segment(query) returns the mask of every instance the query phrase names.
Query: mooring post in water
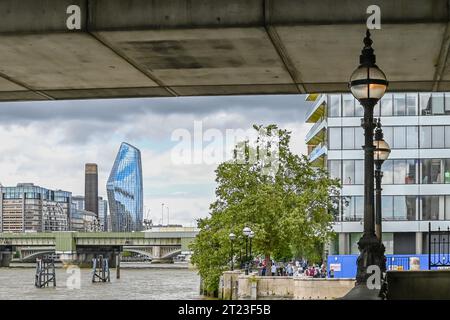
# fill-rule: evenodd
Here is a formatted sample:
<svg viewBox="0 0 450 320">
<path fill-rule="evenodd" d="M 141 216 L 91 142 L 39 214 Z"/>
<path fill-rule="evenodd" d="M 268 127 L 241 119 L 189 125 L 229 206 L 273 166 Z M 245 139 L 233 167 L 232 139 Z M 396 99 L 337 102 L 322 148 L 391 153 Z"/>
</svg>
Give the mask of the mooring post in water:
<svg viewBox="0 0 450 320">
<path fill-rule="evenodd" d="M 103 257 L 101 254 L 98 258 L 93 258 L 93 271 L 92 282 L 96 282 L 98 278 L 98 282 L 110 282 L 110 272 L 109 268 L 108 259 Z"/>
<path fill-rule="evenodd" d="M 46 286 L 48 287 L 50 282 L 52 282 L 54 287 L 56 287 L 56 277 L 54 261 L 52 258 L 45 257 L 41 259 L 37 258 L 36 263 L 35 286 L 38 288 L 42 288 Z"/>
<path fill-rule="evenodd" d="M 116 279 L 120 279 L 120 267 L 121 253 L 119 252 L 116 256 Z"/>
</svg>

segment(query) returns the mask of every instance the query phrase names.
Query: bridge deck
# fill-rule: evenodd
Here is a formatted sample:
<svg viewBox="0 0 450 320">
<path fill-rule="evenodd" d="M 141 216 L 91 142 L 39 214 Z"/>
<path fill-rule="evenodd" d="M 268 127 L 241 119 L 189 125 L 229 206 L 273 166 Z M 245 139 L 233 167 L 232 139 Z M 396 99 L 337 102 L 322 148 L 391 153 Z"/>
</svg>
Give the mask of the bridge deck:
<svg viewBox="0 0 450 320">
<path fill-rule="evenodd" d="M 297 0 L 170 0 L 5 0 L 0 2 L 0 50 L 2 57 L 0 64 L 0 101 L 106 98 L 123 97 L 161 97 L 203 95 L 300 93 L 346 91 L 349 76 L 357 64 L 367 17 L 366 10 L 373 1 Z M 391 91 L 444 91 L 450 89 L 450 66 L 447 62 L 450 43 L 449 30 L 449 8 L 446 0 L 378 0 L 381 11 L 382 30 L 374 32 L 373 38 L 378 62 L 389 78 Z M 68 5 L 78 5 L 81 10 L 81 30 L 68 31 L 66 25 Z"/>
</svg>

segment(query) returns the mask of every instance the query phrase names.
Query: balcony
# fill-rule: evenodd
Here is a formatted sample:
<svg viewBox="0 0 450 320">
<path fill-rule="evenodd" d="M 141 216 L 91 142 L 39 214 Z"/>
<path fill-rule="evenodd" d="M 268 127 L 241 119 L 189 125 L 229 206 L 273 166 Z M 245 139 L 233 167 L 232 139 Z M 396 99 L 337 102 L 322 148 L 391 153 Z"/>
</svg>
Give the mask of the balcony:
<svg viewBox="0 0 450 320">
<path fill-rule="evenodd" d="M 313 163 L 317 160 L 323 156 L 325 156 L 327 152 L 327 146 L 323 143 L 319 143 L 311 152 L 308 156 L 310 162 Z"/>
<path fill-rule="evenodd" d="M 306 144 L 313 145 L 320 144 L 318 143 L 324 142 L 325 138 L 325 134 L 327 126 L 327 122 L 324 118 L 324 120 L 316 122 L 306 135 L 305 140 Z"/>
<path fill-rule="evenodd" d="M 305 122 L 310 123 L 314 123 L 318 121 L 325 116 L 326 106 L 326 99 L 327 95 L 321 94 L 316 99 L 314 103 L 306 113 Z"/>
</svg>

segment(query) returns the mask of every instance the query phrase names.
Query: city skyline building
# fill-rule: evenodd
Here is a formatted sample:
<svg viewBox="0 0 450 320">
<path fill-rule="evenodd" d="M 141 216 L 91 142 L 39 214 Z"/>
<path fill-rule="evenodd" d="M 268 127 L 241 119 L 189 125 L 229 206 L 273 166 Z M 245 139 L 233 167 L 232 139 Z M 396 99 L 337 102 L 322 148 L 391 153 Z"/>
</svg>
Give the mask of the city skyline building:
<svg viewBox="0 0 450 320">
<path fill-rule="evenodd" d="M 417 93 L 387 93 L 374 108 L 374 117 L 380 117 L 385 140 L 390 146 L 392 150 L 388 160 L 383 163 L 382 196 L 382 208 L 383 242 L 386 248 L 386 254 L 420 254 L 428 252 L 428 222 L 432 223 L 433 229 L 446 229 L 450 216 L 450 93 Z M 338 235 L 338 239 L 332 243 L 329 249 L 329 254 L 359 254 L 357 243 L 363 230 L 364 200 L 364 155 L 361 147 L 365 142 L 360 120 L 363 115 L 363 108 L 351 94 L 322 94 L 307 96 L 307 100 L 315 102 L 306 115 L 306 122 L 314 124 L 305 137 L 309 159 L 313 165 L 326 168 L 332 178 L 339 178 L 342 185 L 339 205 L 333 213 L 335 217 L 334 230 Z"/>
<path fill-rule="evenodd" d="M 97 164 L 93 163 L 86 163 L 85 166 L 85 210 L 96 213 L 97 218 L 99 218 L 99 214 L 98 191 L 98 168 Z"/>
<path fill-rule="evenodd" d="M 35 232 L 58 231 L 65 231 L 69 230 L 70 222 L 71 200 L 71 192 L 60 190 L 52 190 L 35 185 L 32 183 L 20 183 L 15 186 L 0 186 L 0 232 Z"/>
<path fill-rule="evenodd" d="M 107 191 L 109 207 L 111 218 L 111 230 L 116 232 L 139 231 L 143 229 L 143 185 L 141 155 L 140 150 L 124 141 L 120 147 L 112 168 L 106 187 Z"/>
<path fill-rule="evenodd" d="M 107 231 L 107 225 L 108 205 L 108 201 L 103 199 L 103 197 L 99 196 L 98 199 L 98 219 L 101 231 Z M 86 211 L 90 212 L 91 211 L 85 209 L 85 197 L 83 196 L 75 195 L 77 196 L 72 196 L 72 205 L 73 209 L 80 211 Z M 80 214 L 77 215 L 80 216 Z"/>
</svg>

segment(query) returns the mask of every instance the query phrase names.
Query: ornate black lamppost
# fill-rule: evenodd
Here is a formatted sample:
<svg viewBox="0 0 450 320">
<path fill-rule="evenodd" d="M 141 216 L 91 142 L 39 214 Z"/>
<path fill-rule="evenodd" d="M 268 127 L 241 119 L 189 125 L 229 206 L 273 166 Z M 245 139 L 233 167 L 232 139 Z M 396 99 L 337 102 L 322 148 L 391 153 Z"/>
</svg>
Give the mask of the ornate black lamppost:
<svg viewBox="0 0 450 320">
<path fill-rule="evenodd" d="M 249 257 L 250 255 L 249 261 L 250 259 L 249 266 L 249 270 L 251 273 L 253 261 L 252 252 L 252 239 L 253 239 L 255 234 L 254 233 L 252 230 L 248 236 L 249 240 Z"/>
<path fill-rule="evenodd" d="M 230 253 L 231 269 L 232 272 L 234 269 L 234 256 L 233 247 L 233 243 L 236 238 L 236 235 L 234 233 L 230 233 L 229 236 L 231 246 Z"/>
<path fill-rule="evenodd" d="M 353 95 L 361 104 L 364 108 L 364 117 L 361 124 L 364 130 L 365 139 L 364 150 L 364 166 L 365 170 L 364 181 L 364 233 L 358 243 L 358 247 L 360 251 L 360 255 L 357 260 L 357 266 L 356 285 L 366 284 L 366 280 L 371 275 L 367 273 L 367 267 L 371 265 L 378 265 L 383 272 L 385 268 L 384 246 L 377 238 L 375 234 L 374 222 L 374 156 L 373 133 L 374 128 L 373 113 L 374 107 L 384 94 L 387 88 L 388 82 L 384 74 L 375 63 L 376 61 L 372 46 L 369 29 L 364 40 L 364 47 L 360 56 L 360 65 L 353 73 L 350 79 L 349 86 Z"/>
<path fill-rule="evenodd" d="M 250 233 L 252 232 L 250 228 L 248 227 L 244 227 L 243 232 L 244 238 L 245 236 L 246 246 L 245 264 L 245 275 L 248 275 L 249 273 L 249 268 L 248 251 L 248 241 Z"/>
<path fill-rule="evenodd" d="M 375 130 L 374 149 L 375 175 L 375 180 L 376 184 L 375 188 L 376 196 L 376 210 L 375 229 L 375 233 L 377 237 L 380 242 L 382 241 L 382 213 L 381 192 L 382 190 L 381 185 L 381 181 L 383 176 L 383 172 L 381 171 L 381 167 L 384 161 L 388 158 L 391 151 L 389 145 L 383 138 L 383 132 L 382 132 L 380 119 L 378 119 Z"/>
</svg>

